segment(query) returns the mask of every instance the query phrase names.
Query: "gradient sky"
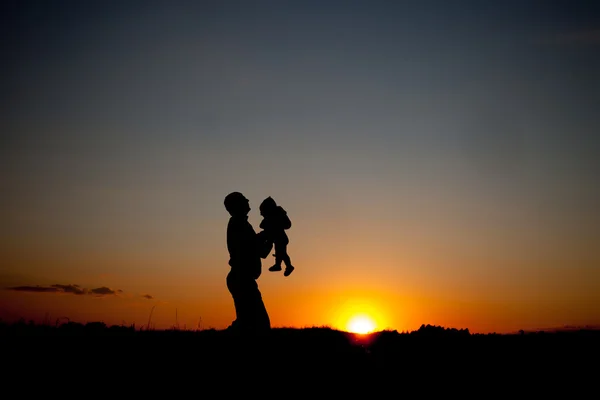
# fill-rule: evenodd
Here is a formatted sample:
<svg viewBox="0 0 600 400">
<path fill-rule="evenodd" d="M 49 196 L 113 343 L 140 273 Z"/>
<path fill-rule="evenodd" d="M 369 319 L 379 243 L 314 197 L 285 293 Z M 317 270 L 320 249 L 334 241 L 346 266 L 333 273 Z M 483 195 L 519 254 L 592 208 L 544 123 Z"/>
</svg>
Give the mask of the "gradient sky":
<svg viewBox="0 0 600 400">
<path fill-rule="evenodd" d="M 413 330 L 426 323 L 483 332 L 507 332 L 570 325 L 600 324 L 600 5 L 592 1 L 209 1 L 168 1 L 11 1 L 2 3 L 0 90 L 0 318 L 56 322 L 57 318 L 142 326 L 150 320 L 155 327 L 225 328 L 234 317 L 233 303 L 225 284 L 228 257 L 225 235 L 228 218 L 222 199 L 231 191 L 242 191 L 251 201 L 250 221 L 258 231 L 260 202 L 269 195 L 284 207 L 292 220 L 289 251 L 296 269 L 290 277 L 267 271 L 272 261 L 265 259 L 259 285 L 274 326 L 330 326 L 344 330 L 351 316 L 367 314 L 379 329 Z"/>
</svg>

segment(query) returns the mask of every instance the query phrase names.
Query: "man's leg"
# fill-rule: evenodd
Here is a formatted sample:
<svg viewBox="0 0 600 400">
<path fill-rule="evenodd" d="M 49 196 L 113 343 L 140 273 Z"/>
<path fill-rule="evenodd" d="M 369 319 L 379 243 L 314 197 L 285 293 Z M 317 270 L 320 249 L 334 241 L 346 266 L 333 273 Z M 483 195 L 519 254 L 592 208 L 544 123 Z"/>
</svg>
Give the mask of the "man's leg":
<svg viewBox="0 0 600 400">
<path fill-rule="evenodd" d="M 234 304 L 236 315 L 236 319 L 232 323 L 230 327 L 231 329 L 240 330 L 245 329 L 248 323 L 247 312 L 245 308 L 246 304 L 244 297 L 244 292 L 243 287 L 241 284 L 240 277 L 230 272 L 227 276 L 227 286 L 232 296 Z"/>
<path fill-rule="evenodd" d="M 265 332 L 271 330 L 270 320 L 260 292 L 256 280 L 252 279 L 244 283 L 244 299 L 247 300 L 248 312 L 248 317 L 252 319 L 252 326 L 255 332 Z"/>
</svg>

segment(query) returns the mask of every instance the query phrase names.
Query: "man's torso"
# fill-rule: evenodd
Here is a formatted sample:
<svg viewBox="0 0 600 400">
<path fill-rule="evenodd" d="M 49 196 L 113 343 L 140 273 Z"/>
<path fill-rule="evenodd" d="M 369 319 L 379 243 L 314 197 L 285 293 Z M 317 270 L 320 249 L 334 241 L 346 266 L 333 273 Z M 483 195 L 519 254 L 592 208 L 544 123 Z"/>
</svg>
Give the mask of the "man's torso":
<svg viewBox="0 0 600 400">
<path fill-rule="evenodd" d="M 247 217 L 232 217 L 229 221 L 227 229 L 227 245 L 230 257 L 229 264 L 233 272 L 239 273 L 244 275 L 248 274 L 256 279 L 261 273 L 261 261 L 259 253 L 256 233 L 251 224 L 248 222 Z"/>
</svg>

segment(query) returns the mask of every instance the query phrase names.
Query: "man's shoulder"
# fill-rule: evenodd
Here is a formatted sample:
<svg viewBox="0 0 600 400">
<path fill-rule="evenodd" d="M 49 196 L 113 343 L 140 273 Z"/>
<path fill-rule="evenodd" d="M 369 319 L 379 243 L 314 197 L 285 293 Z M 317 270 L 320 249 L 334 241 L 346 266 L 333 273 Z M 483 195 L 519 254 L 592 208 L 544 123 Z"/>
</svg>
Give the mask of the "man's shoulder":
<svg viewBox="0 0 600 400">
<path fill-rule="evenodd" d="M 227 227 L 229 231 L 233 231 L 242 229 L 246 222 L 242 219 L 234 217 L 230 217 L 228 224 L 228 227 Z"/>
<path fill-rule="evenodd" d="M 231 216 L 228 223 L 230 225 L 245 225 L 249 223 L 247 217 Z"/>
<path fill-rule="evenodd" d="M 252 226 L 248 220 L 247 217 L 231 217 L 228 223 L 228 230 L 231 231 L 254 231 L 253 227 Z"/>
</svg>

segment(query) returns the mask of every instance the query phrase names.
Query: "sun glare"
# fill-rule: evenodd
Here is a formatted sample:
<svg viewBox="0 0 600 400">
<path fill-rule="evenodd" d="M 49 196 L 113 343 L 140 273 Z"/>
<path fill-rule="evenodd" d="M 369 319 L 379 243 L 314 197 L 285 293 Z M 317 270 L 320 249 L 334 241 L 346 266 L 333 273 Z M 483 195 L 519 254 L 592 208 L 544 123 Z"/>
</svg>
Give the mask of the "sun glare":
<svg viewBox="0 0 600 400">
<path fill-rule="evenodd" d="M 371 296 L 357 294 L 351 293 L 341 293 L 342 300 L 332 308 L 331 320 L 333 325 L 338 329 L 351 333 L 362 335 L 375 332 L 379 330 L 383 327 L 389 327 L 389 321 L 385 312 L 386 306 L 382 304 Z"/>
<path fill-rule="evenodd" d="M 349 332 L 360 334 L 364 334 L 371 333 L 375 328 L 375 324 L 368 316 L 360 315 L 361 316 L 356 316 L 351 319 L 348 323 L 347 328 Z"/>
</svg>

